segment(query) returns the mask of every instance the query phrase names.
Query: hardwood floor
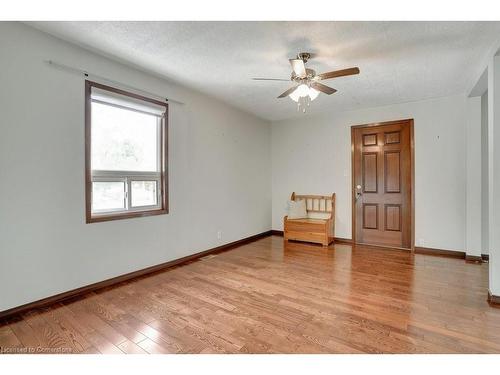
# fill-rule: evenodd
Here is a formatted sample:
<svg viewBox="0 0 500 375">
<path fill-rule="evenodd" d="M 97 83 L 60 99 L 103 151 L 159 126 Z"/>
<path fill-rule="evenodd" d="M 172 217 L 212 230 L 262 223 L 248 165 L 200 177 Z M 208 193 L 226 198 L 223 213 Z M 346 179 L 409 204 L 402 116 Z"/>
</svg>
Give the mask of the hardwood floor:
<svg viewBox="0 0 500 375">
<path fill-rule="evenodd" d="M 500 353 L 500 309 L 487 305 L 488 264 L 469 264 L 462 260 L 366 247 L 338 244 L 327 247 L 290 242 L 284 250 L 282 237 L 271 236 L 214 256 L 208 256 L 192 263 L 111 287 L 0 323 L 0 346 L 2 352 L 99 353 Z"/>
</svg>

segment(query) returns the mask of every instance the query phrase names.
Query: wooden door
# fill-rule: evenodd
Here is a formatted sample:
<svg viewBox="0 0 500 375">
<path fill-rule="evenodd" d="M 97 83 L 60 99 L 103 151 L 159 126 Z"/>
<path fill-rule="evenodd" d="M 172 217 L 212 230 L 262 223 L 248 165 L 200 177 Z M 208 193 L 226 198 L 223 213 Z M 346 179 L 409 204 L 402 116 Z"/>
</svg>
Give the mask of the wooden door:
<svg viewBox="0 0 500 375">
<path fill-rule="evenodd" d="M 413 234 L 412 212 L 413 150 L 413 120 L 403 120 L 377 124 L 352 127 L 353 163 L 353 238 L 357 243 L 361 243 L 402 248 L 412 248 Z"/>
</svg>

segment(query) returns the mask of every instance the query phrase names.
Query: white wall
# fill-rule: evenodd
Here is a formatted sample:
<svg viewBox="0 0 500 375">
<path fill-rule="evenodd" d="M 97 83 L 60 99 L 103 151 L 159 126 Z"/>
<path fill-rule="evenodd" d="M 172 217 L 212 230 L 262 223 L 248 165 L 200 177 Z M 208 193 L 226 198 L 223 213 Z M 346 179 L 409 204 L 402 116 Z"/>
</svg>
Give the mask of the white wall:
<svg viewBox="0 0 500 375">
<path fill-rule="evenodd" d="M 218 101 L 93 54 L 18 23 L 1 22 L 0 27 L 0 253 L 0 311 L 58 293 L 139 269 L 171 260 L 265 231 L 271 228 L 270 159 L 270 123 L 234 109 Z M 169 128 L 170 214 L 166 215 L 101 223 L 85 224 L 84 165 L 84 82 L 82 77 L 55 69 L 42 62 L 48 59 L 83 68 L 95 73 L 152 92 L 166 95 L 185 102 L 184 106 L 171 104 Z M 221 241 L 215 236 L 219 229 L 223 232 Z"/>
<path fill-rule="evenodd" d="M 494 56 L 491 60 L 488 66 L 488 167 L 489 185 L 488 189 L 489 209 L 489 262 L 489 288 L 491 293 L 496 296 L 500 296 L 500 56 Z"/>
<path fill-rule="evenodd" d="M 488 236 L 489 224 L 489 210 L 488 187 L 488 109 L 488 94 L 487 91 L 481 96 L 481 203 L 482 229 L 481 227 L 482 254 L 489 254 L 489 240 Z"/>
<path fill-rule="evenodd" d="M 282 230 L 282 219 L 286 212 L 286 202 L 291 192 L 318 194 L 337 192 L 336 237 L 351 238 L 351 156 L 350 125 L 410 118 L 415 119 L 415 195 L 416 241 L 418 246 L 465 251 L 465 142 L 466 98 L 462 95 L 437 99 L 347 112 L 334 112 L 273 123 L 272 130 L 272 228 Z"/>
<path fill-rule="evenodd" d="M 481 107 L 481 96 L 467 98 L 466 141 L 466 249 L 466 255 L 481 256 L 482 244 L 482 232 L 481 193 L 482 189 L 481 184 Z"/>
</svg>

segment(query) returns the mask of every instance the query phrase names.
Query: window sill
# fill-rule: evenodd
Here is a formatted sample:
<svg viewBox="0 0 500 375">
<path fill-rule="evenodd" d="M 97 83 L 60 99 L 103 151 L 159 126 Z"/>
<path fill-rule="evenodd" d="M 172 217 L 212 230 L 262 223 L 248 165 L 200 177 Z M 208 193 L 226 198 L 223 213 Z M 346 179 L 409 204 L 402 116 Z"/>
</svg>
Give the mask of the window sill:
<svg viewBox="0 0 500 375">
<path fill-rule="evenodd" d="M 87 224 L 99 222 L 118 220 L 133 218 L 152 216 L 168 214 L 168 209 L 156 209 L 156 210 L 129 212 L 114 214 L 97 215 L 91 216 L 87 216 L 86 221 Z"/>
</svg>

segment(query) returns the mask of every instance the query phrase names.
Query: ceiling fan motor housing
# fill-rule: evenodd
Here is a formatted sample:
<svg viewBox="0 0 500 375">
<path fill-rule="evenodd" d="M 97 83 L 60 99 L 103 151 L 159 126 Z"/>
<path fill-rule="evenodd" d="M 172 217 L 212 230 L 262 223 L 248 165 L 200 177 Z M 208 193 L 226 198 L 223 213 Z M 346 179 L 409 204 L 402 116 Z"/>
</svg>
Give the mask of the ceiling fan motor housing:
<svg viewBox="0 0 500 375">
<path fill-rule="evenodd" d="M 297 76 L 295 72 L 292 71 L 291 78 L 291 80 L 296 82 L 300 83 L 304 81 L 308 81 L 313 80 L 316 76 L 316 71 L 312 69 L 306 68 L 306 76 L 302 77 Z"/>
</svg>

